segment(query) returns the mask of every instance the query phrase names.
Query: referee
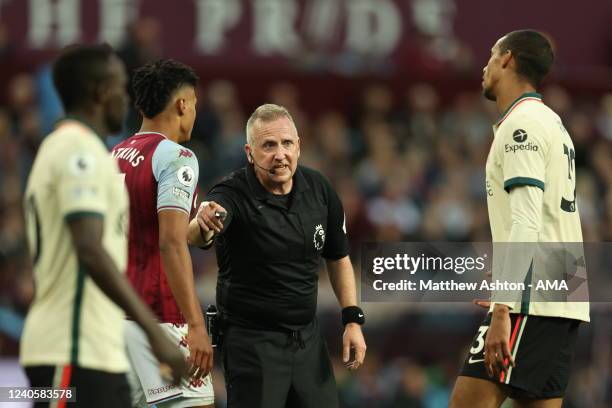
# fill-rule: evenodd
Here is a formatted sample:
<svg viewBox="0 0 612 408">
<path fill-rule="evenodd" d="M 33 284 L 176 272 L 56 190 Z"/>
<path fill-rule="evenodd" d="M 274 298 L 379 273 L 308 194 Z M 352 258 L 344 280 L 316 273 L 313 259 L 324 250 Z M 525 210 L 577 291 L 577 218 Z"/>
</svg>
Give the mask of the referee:
<svg viewBox="0 0 612 408">
<path fill-rule="evenodd" d="M 211 189 L 190 229 L 190 242 L 209 246 L 214 233 L 219 270 L 217 298 L 223 329 L 222 348 L 229 408 L 242 407 L 280 408 L 285 407 L 338 407 L 338 398 L 330 358 L 316 318 L 318 272 L 321 258 L 325 259 L 333 289 L 342 309 L 342 318 L 345 329 L 343 337 L 343 361 L 348 369 L 356 369 L 363 363 L 366 347 L 361 328 L 365 320 L 363 312 L 356 304 L 356 289 L 353 269 L 348 254 L 349 249 L 341 201 L 329 182 L 318 171 L 297 165 L 300 154 L 300 140 L 291 115 L 284 107 L 266 103 L 255 110 L 246 124 L 247 143 L 245 149 L 249 165 L 231 174 Z M 221 211 L 226 213 L 226 219 L 217 216 Z"/>
</svg>

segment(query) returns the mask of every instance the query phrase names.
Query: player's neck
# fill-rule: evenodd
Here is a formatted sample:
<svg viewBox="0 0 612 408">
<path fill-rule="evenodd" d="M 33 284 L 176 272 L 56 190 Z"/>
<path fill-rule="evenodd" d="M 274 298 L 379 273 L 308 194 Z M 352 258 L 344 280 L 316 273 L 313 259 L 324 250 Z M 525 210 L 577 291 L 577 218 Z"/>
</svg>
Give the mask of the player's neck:
<svg viewBox="0 0 612 408">
<path fill-rule="evenodd" d="M 174 141 L 175 143 L 179 143 L 179 131 L 176 127 L 164 120 L 149 119 L 143 117 L 143 121 L 139 133 L 147 132 L 158 133 L 162 134 L 170 140 Z"/>
<path fill-rule="evenodd" d="M 535 88 L 530 84 L 521 82 L 508 85 L 502 92 L 500 92 L 496 100 L 497 108 L 500 114 L 506 112 L 514 102 L 524 94 L 527 93 L 536 92 Z"/>
<path fill-rule="evenodd" d="M 69 112 L 66 112 L 66 118 L 71 119 L 78 121 L 82 123 L 93 130 L 102 140 L 105 140 L 109 133 L 110 132 L 105 123 L 104 119 L 98 115 L 92 112 L 88 112 L 87 110 L 82 109 L 80 110 L 73 110 Z"/>
</svg>

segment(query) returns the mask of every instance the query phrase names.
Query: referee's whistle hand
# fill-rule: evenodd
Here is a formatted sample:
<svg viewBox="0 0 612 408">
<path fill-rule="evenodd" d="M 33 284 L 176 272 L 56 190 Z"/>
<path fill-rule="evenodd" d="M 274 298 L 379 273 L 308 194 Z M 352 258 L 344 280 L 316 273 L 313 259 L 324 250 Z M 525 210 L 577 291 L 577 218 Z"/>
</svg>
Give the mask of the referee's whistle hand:
<svg viewBox="0 0 612 408">
<path fill-rule="evenodd" d="M 345 326 L 345 330 L 343 336 L 343 362 L 348 370 L 356 370 L 363 364 L 367 349 L 361 326 L 356 323 L 349 323 Z M 351 350 L 354 350 L 354 358 L 351 360 Z"/>
<path fill-rule="evenodd" d="M 223 222 L 227 213 L 225 208 L 213 201 L 208 202 L 202 202 L 198 208 L 197 219 L 198 224 L 205 232 L 212 231 L 219 234 L 223 228 Z"/>
</svg>

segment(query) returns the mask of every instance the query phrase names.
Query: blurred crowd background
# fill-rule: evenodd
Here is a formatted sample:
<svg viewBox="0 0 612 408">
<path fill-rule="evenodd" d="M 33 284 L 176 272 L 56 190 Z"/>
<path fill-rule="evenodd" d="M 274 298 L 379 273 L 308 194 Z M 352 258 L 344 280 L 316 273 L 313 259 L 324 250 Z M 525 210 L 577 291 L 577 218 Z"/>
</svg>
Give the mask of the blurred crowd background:
<svg viewBox="0 0 612 408">
<path fill-rule="evenodd" d="M 205 63 L 195 66 L 202 80 L 198 92 L 198 115 L 189 147 L 195 151 L 200 163 L 200 190 L 205 191 L 222 176 L 244 165 L 245 121 L 257 105 L 267 102 L 283 105 L 293 114 L 301 140 L 301 164 L 318 169 L 332 181 L 343 201 L 355 270 L 359 274 L 360 244 L 369 241 L 490 241 L 483 172 L 492 136 L 492 125 L 499 116 L 494 104 L 480 96 L 480 75 L 490 50 L 476 50 L 454 33 L 432 34 L 415 23 L 414 33 L 424 51 L 416 56 L 412 74 L 396 71 L 388 59 L 368 61 L 348 55 L 326 66 L 302 55 L 288 58 L 290 68 L 279 69 L 279 76 L 250 65 L 225 72 L 222 68 L 208 70 Z M 368 351 L 366 363 L 356 374 L 345 371 L 340 361 L 342 331 L 338 307 L 323 269 L 320 281 L 319 314 L 334 362 L 342 407 L 423 408 L 446 407 L 455 377 L 485 311 L 469 304 L 418 305 L 397 303 L 363 303 L 369 320 L 365 328 Z M 23 58 L 3 17 L 0 1 L 0 114 L 0 386 L 23 380 L 16 362 L 21 325 L 34 291 L 23 222 L 22 194 L 37 149 L 62 113 L 51 83 L 50 66 L 55 50 L 38 59 Z M 542 90 L 544 102 L 560 115 L 576 146 L 577 196 L 585 241 L 612 241 L 612 69 L 595 64 L 590 70 L 562 62 Z M 608 304 L 594 304 L 593 322 L 581 331 L 566 407 L 612 408 L 612 317 Z M 158 18 L 140 16 L 129 25 L 128 35 L 115 46 L 129 71 L 160 56 L 175 57 L 171 47 L 160 46 L 166 28 Z M 214 253 L 196 250 L 192 252 L 201 304 L 213 303 L 216 268 Z M 132 110 L 123 133 L 108 139 L 109 148 L 138 129 L 139 116 Z M 223 374 L 219 367 L 214 371 L 219 407 L 224 407 Z M 438 4 L 460 8 L 454 1 L 434 1 Z M 415 15 L 419 1 L 409 2 Z M 194 56 L 182 59 L 190 64 L 198 59 Z M 488 39 L 491 45 L 503 30 Z"/>
</svg>

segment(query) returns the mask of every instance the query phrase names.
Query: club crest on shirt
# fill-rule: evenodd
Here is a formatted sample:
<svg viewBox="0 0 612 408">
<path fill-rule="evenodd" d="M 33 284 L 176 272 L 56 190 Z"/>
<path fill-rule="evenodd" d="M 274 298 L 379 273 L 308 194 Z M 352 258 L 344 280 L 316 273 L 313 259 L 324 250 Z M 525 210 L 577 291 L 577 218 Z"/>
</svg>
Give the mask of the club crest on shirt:
<svg viewBox="0 0 612 408">
<path fill-rule="evenodd" d="M 188 187 L 191 187 L 194 183 L 194 177 L 195 179 L 194 170 L 189 166 L 183 166 L 178 169 L 177 174 L 178 181 L 182 184 Z"/>
<path fill-rule="evenodd" d="M 315 227 L 315 230 L 313 240 L 314 246 L 317 251 L 318 251 L 322 250 L 325 242 L 325 231 L 322 225 L 320 224 Z"/>
<path fill-rule="evenodd" d="M 186 149 L 181 149 L 179 152 L 179 158 L 181 157 L 185 157 L 190 158 L 194 155 L 193 154 L 190 150 Z"/>
<path fill-rule="evenodd" d="M 76 176 L 89 176 L 94 173 L 96 161 L 94 156 L 90 154 L 84 153 L 74 153 L 68 160 L 69 169 L 72 174 Z"/>
</svg>

